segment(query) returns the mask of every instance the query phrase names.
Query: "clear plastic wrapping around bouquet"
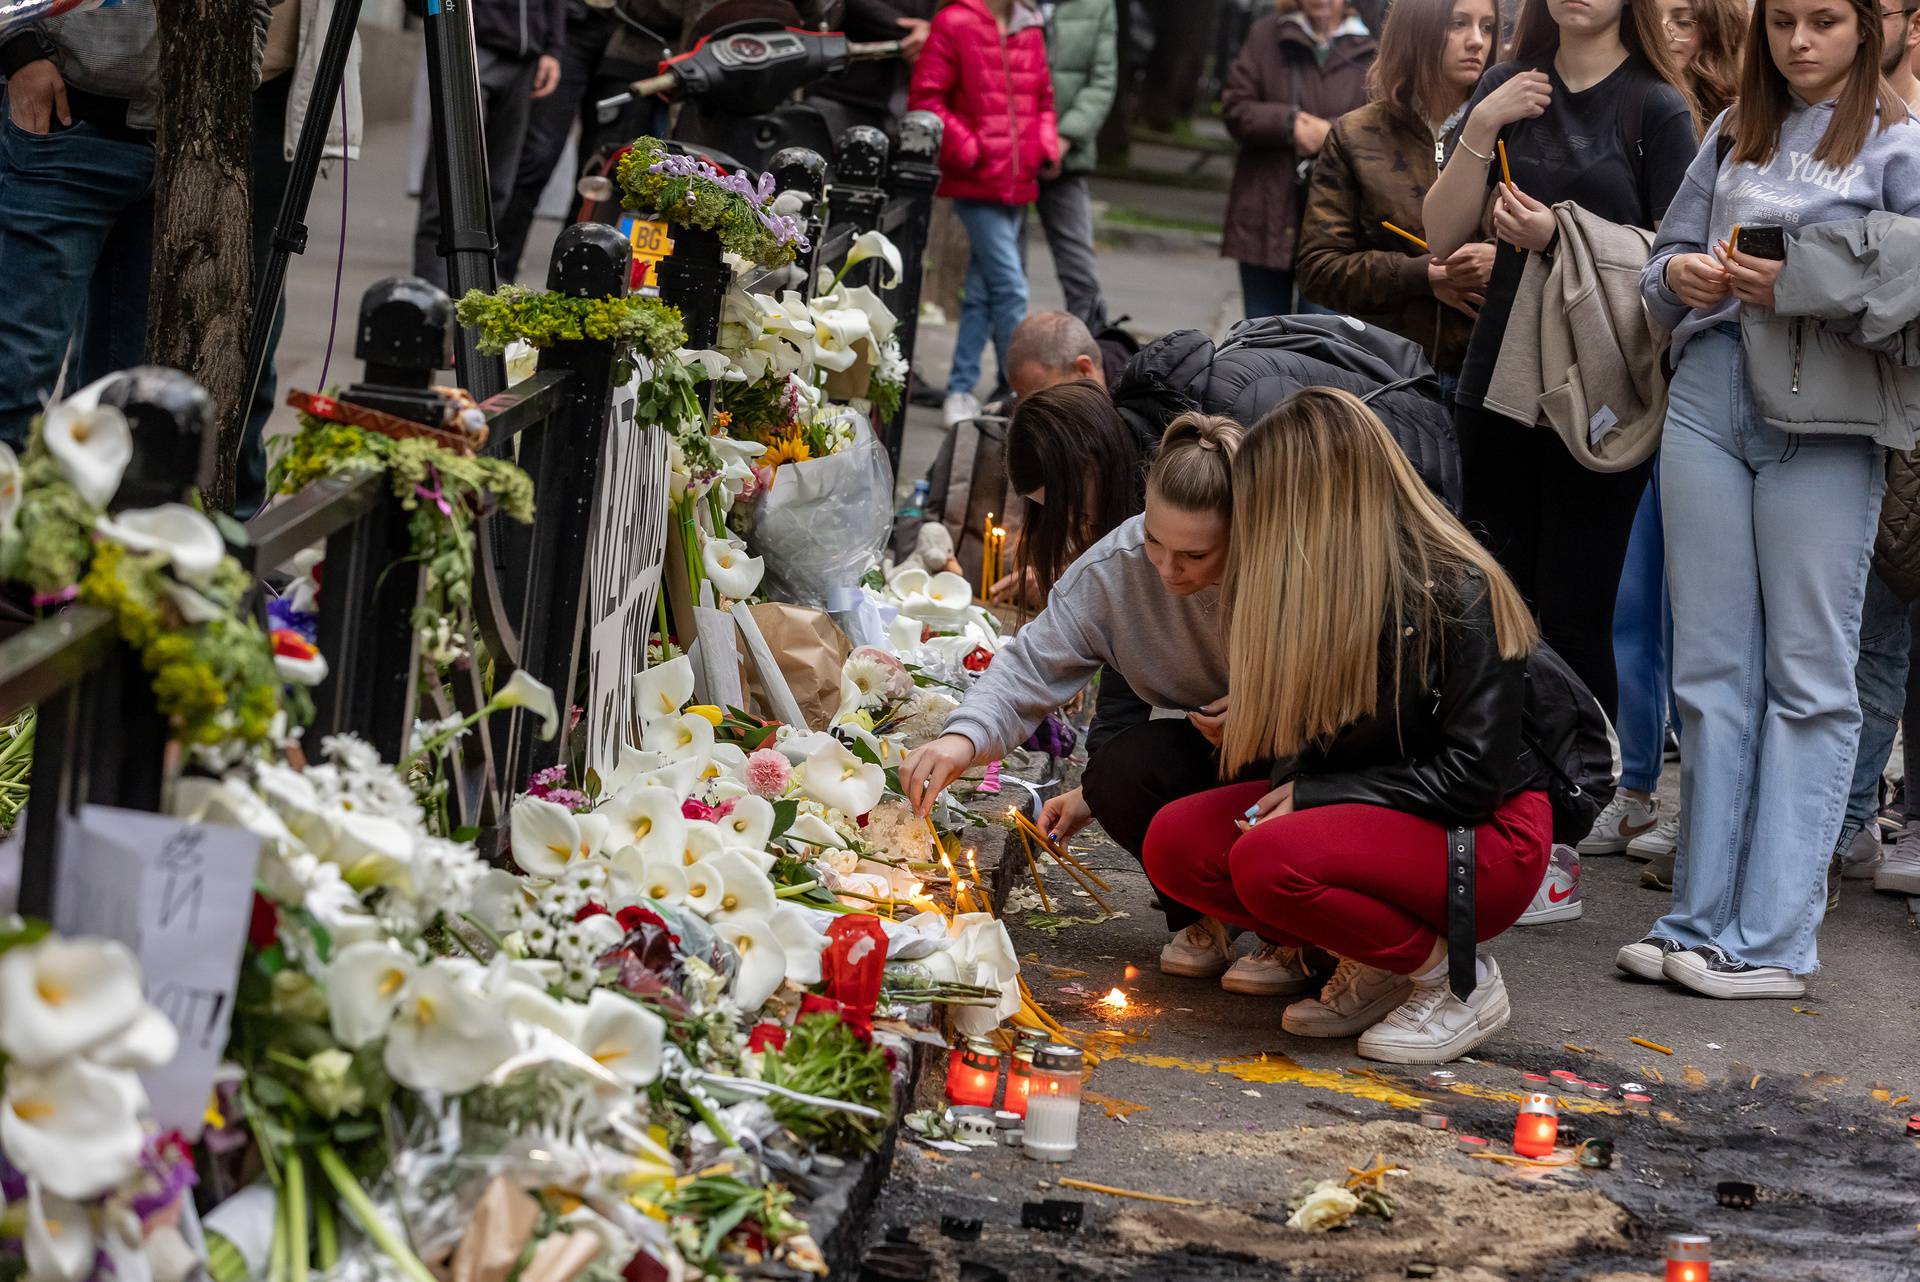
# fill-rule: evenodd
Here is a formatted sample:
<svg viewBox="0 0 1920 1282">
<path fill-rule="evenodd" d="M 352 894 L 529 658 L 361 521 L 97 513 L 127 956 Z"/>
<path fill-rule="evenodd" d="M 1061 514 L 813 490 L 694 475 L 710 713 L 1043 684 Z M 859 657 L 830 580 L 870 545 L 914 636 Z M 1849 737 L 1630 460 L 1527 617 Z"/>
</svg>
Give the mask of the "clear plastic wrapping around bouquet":
<svg viewBox="0 0 1920 1282">
<path fill-rule="evenodd" d="M 847 409 L 853 420 L 854 440 L 846 449 L 826 457 L 781 465 L 759 505 L 749 542 L 753 553 L 765 559 L 764 592 L 771 599 L 829 610 L 843 609 L 854 602 L 859 579 L 876 563 L 891 533 L 893 521 L 893 477 L 887 454 L 863 415 Z"/>
</svg>

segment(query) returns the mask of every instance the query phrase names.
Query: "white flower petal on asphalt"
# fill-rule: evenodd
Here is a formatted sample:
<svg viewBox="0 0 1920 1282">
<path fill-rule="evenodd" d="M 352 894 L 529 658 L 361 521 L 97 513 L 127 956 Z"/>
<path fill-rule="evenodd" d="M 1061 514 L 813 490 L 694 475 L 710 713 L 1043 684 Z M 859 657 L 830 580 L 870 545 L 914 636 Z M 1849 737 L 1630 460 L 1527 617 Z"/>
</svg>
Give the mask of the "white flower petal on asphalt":
<svg viewBox="0 0 1920 1282">
<path fill-rule="evenodd" d="M 744 600 L 752 596 L 758 588 L 764 573 L 764 559 L 747 555 L 744 548 L 727 540 L 706 539 L 701 550 L 702 570 L 720 594 L 735 600 Z"/>
<path fill-rule="evenodd" d="M 93 1199 L 130 1178 L 138 1169 L 145 1136 L 138 1117 L 147 1100 L 134 1073 L 100 1067 L 82 1059 L 71 1059 L 51 1069 L 30 1069 L 16 1063 L 9 1067 L 4 1098 L 0 1100 L 0 1144 L 14 1168 L 60 1197 L 83 1201 Z"/>
<path fill-rule="evenodd" d="M 867 260 L 878 257 L 883 260 L 887 269 L 880 283 L 883 288 L 893 288 L 899 284 L 903 273 L 903 263 L 900 251 L 883 233 L 876 229 L 864 232 L 855 238 L 843 266 L 849 268 Z"/>
<path fill-rule="evenodd" d="M 801 788 L 808 797 L 851 818 L 865 814 L 879 802 L 885 787 L 885 772 L 878 766 L 861 760 L 835 739 L 815 750 L 807 759 Z"/>
<path fill-rule="evenodd" d="M 384 1060 L 388 1073 L 402 1086 L 454 1095 L 472 1090 L 518 1049 L 507 1012 L 466 981 L 457 968 L 437 961 L 419 969 L 402 990 L 398 1012 L 388 1032 Z"/>
<path fill-rule="evenodd" d="M 715 931 L 739 954 L 739 968 L 733 980 L 732 997 L 741 1010 L 750 1016 L 759 1010 L 780 986 L 786 977 L 787 962 L 785 952 L 765 918 L 743 916 L 718 923 Z"/>
<path fill-rule="evenodd" d="M 812 847 L 845 848 L 846 842 L 832 826 L 819 816 L 811 813 L 800 813 L 783 834 L 783 839 Z"/>
<path fill-rule="evenodd" d="M 336 1040 L 349 1049 L 356 1049 L 384 1035 L 390 1026 L 402 992 L 417 968 L 411 956 L 383 940 L 358 942 L 338 950 L 323 974 L 329 1001 L 329 1024 Z"/>
<path fill-rule="evenodd" d="M 725 880 L 721 869 L 711 860 L 703 860 L 685 868 L 687 885 L 686 906 L 704 917 L 710 915 L 721 903 L 725 890 Z"/>
<path fill-rule="evenodd" d="M 769 927 L 781 945 L 786 959 L 786 978 L 802 986 L 810 986 L 822 981 L 822 954 L 829 941 L 827 936 L 815 928 L 805 910 L 791 904 L 781 903 L 767 916 Z"/>
<path fill-rule="evenodd" d="M 33 1068 L 53 1065 L 111 1037 L 130 1026 L 145 1008 L 139 964 L 126 946 L 111 940 L 49 936 L 34 944 L 0 953 L 0 1049 L 18 1066 Z"/>
<path fill-rule="evenodd" d="M 523 669 L 516 669 L 503 687 L 496 691 L 491 701 L 492 706 L 498 709 L 524 708 L 542 718 L 541 740 L 550 740 L 554 738 L 559 726 L 559 717 L 554 695 L 552 690 Z"/>
<path fill-rule="evenodd" d="M 103 1067 L 141 1072 L 157 1069 L 171 1062 L 178 1050 L 178 1033 L 169 1018 L 156 1007 L 145 1003 L 130 1024 L 104 1041 L 96 1044 L 86 1052 L 87 1058 Z"/>
<path fill-rule="evenodd" d="M 590 993 L 577 1044 L 590 1057 L 631 1086 L 644 1087 L 656 1080 L 660 1071 L 665 1032 L 664 1019 L 632 999 L 603 987 Z"/>
<path fill-rule="evenodd" d="M 96 1237 L 86 1209 L 76 1201 L 61 1197 L 41 1187 L 40 1181 L 30 1181 L 24 1237 L 27 1282 L 82 1282 L 93 1274 L 97 1245 Z"/>
<path fill-rule="evenodd" d="M 721 922 L 744 916 L 763 918 L 779 903 L 772 884 L 759 866 L 737 851 L 724 851 L 708 861 L 721 872 L 722 891 L 719 903 L 708 914 L 712 921 Z"/>
<path fill-rule="evenodd" d="M 597 813 L 611 822 L 607 843 L 617 848 L 636 847 L 644 854 L 656 852 L 677 860 L 685 846 L 685 819 L 682 813 L 680 796 L 666 788 L 634 786 L 617 793 Z"/>
<path fill-rule="evenodd" d="M 225 553 L 225 543 L 216 526 L 203 514 L 184 504 L 172 503 L 97 517 L 94 528 L 97 534 L 137 552 L 161 554 L 181 580 L 199 588 L 207 585 Z"/>
<path fill-rule="evenodd" d="M 676 715 L 693 696 L 694 678 L 689 656 L 682 654 L 662 664 L 650 668 L 634 676 L 634 690 L 638 714 L 644 723 L 660 717 Z"/>
<path fill-rule="evenodd" d="M 85 501 L 95 508 L 105 508 L 117 491 L 133 451 L 131 429 L 123 413 L 116 407 L 97 404 L 103 380 L 83 389 L 48 409 L 43 420 L 42 441 L 63 475 Z"/>
<path fill-rule="evenodd" d="M 564 807 L 541 798 L 522 796 L 514 802 L 509 819 L 512 858 L 528 874 L 546 877 L 558 876 L 574 860 L 586 857 L 590 852 L 575 817 Z"/>
<path fill-rule="evenodd" d="M 730 812 L 719 823 L 727 848 L 762 852 L 770 836 L 775 820 L 774 808 L 768 800 L 759 796 L 747 795 L 736 799 Z"/>
</svg>

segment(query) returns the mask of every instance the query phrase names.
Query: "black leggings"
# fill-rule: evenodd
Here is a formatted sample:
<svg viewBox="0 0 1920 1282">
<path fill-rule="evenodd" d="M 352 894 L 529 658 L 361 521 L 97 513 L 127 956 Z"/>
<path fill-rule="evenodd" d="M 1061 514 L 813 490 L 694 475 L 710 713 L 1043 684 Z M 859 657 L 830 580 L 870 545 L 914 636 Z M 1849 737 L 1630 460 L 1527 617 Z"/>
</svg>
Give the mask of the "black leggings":
<svg viewBox="0 0 1920 1282">
<path fill-rule="evenodd" d="M 1580 466 L 1551 428 L 1525 426 L 1485 409 L 1460 405 L 1454 411 L 1464 479 L 1464 520 L 1504 567 L 1531 606 L 1545 640 L 1569 663 L 1611 718 L 1617 717 L 1617 681 L 1612 642 L 1614 604 L 1634 517 L 1654 465 L 1652 458 L 1622 473 L 1598 473 Z"/>
</svg>

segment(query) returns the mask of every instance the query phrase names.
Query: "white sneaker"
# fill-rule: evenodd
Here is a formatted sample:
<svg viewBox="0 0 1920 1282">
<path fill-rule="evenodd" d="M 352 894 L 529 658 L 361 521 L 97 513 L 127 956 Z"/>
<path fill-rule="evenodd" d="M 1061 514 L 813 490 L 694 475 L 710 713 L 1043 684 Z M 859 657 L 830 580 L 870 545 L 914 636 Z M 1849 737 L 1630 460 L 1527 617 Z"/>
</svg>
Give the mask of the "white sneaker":
<svg viewBox="0 0 1920 1282">
<path fill-rule="evenodd" d="M 1332 977 L 1318 996 L 1291 1003 L 1282 1015 L 1283 1030 L 1298 1036 L 1329 1038 L 1351 1037 L 1370 1027 L 1406 999 L 1413 986 L 1411 978 L 1342 958 Z"/>
<path fill-rule="evenodd" d="M 1231 937 L 1225 924 L 1206 916 L 1176 935 L 1163 947 L 1160 957 L 1161 973 L 1179 977 L 1212 978 L 1229 968 Z"/>
<path fill-rule="evenodd" d="M 1625 849 L 1628 856 L 1643 860 L 1650 860 L 1676 854 L 1679 823 L 1679 816 L 1661 823 L 1651 831 L 1630 841 Z"/>
<path fill-rule="evenodd" d="M 943 403 L 943 421 L 949 426 L 977 417 L 981 410 L 980 401 L 970 392 L 957 392 L 948 394 Z"/>
<path fill-rule="evenodd" d="M 1920 820 L 1907 820 L 1893 844 L 1885 853 L 1883 862 L 1873 877 L 1874 890 L 1909 895 L 1920 895 Z"/>
<path fill-rule="evenodd" d="M 1360 1035 L 1356 1051 L 1364 1058 L 1399 1064 L 1446 1063 L 1465 1055 L 1508 1024 L 1511 1012 L 1507 991 L 1496 963 L 1483 957 L 1487 974 L 1464 1002 L 1453 994 L 1444 977 L 1437 984 L 1415 986 L 1406 1001 Z"/>
<path fill-rule="evenodd" d="M 1315 981 L 1306 964 L 1302 950 L 1289 946 L 1262 942 L 1260 946 L 1233 962 L 1221 979 L 1221 987 L 1229 992 L 1258 996 L 1288 996 L 1314 989 Z"/>
<path fill-rule="evenodd" d="M 1664 977 L 1697 993 L 1721 999 L 1757 998 L 1799 998 L 1805 995 L 1805 982 L 1784 967 L 1755 965 L 1735 960 L 1715 944 L 1706 944 L 1668 954 L 1663 963 Z"/>
<path fill-rule="evenodd" d="M 1842 852 L 1843 878 L 1853 880 L 1863 880 L 1872 878 L 1883 864 L 1885 852 L 1876 823 L 1869 823 L 1857 833 Z"/>
<path fill-rule="evenodd" d="M 1584 915 L 1580 884 L 1580 857 L 1574 848 L 1556 843 L 1552 848 L 1543 879 L 1529 906 L 1514 924 L 1524 927 L 1578 919 Z"/>
<path fill-rule="evenodd" d="M 1684 951 L 1685 946 L 1675 941 L 1650 934 L 1639 941 L 1622 947 L 1616 954 L 1616 966 L 1621 970 L 1642 979 L 1659 982 L 1665 980 L 1664 963 L 1667 956 Z"/>
<path fill-rule="evenodd" d="M 1578 843 L 1578 853 L 1592 855 L 1623 853 L 1634 839 L 1655 830 L 1658 824 L 1657 806 L 1652 800 L 1629 795 L 1625 790 L 1618 791 L 1596 819 L 1589 835 Z"/>
</svg>

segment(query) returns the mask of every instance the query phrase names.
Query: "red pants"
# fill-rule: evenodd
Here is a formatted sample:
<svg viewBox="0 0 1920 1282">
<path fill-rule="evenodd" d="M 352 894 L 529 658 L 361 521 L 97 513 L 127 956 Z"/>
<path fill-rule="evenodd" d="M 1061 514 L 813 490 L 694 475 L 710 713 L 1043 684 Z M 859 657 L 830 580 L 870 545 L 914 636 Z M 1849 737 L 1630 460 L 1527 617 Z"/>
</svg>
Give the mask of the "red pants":
<svg viewBox="0 0 1920 1282">
<path fill-rule="evenodd" d="M 1329 805 L 1264 820 L 1243 834 L 1235 824 L 1270 788 L 1262 782 L 1219 787 L 1172 802 L 1158 812 L 1147 834 L 1143 859 L 1150 879 L 1161 892 L 1227 923 L 1254 931 L 1267 941 L 1311 944 L 1371 966 L 1403 974 L 1418 970 L 1446 929 L 1446 861 L 1443 824 L 1391 809 L 1361 804 Z M 1478 938 L 1485 941 L 1505 931 L 1523 914 L 1542 881 L 1551 843 L 1551 810 L 1544 792 L 1525 792 L 1510 799 L 1475 833 Z"/>
</svg>

